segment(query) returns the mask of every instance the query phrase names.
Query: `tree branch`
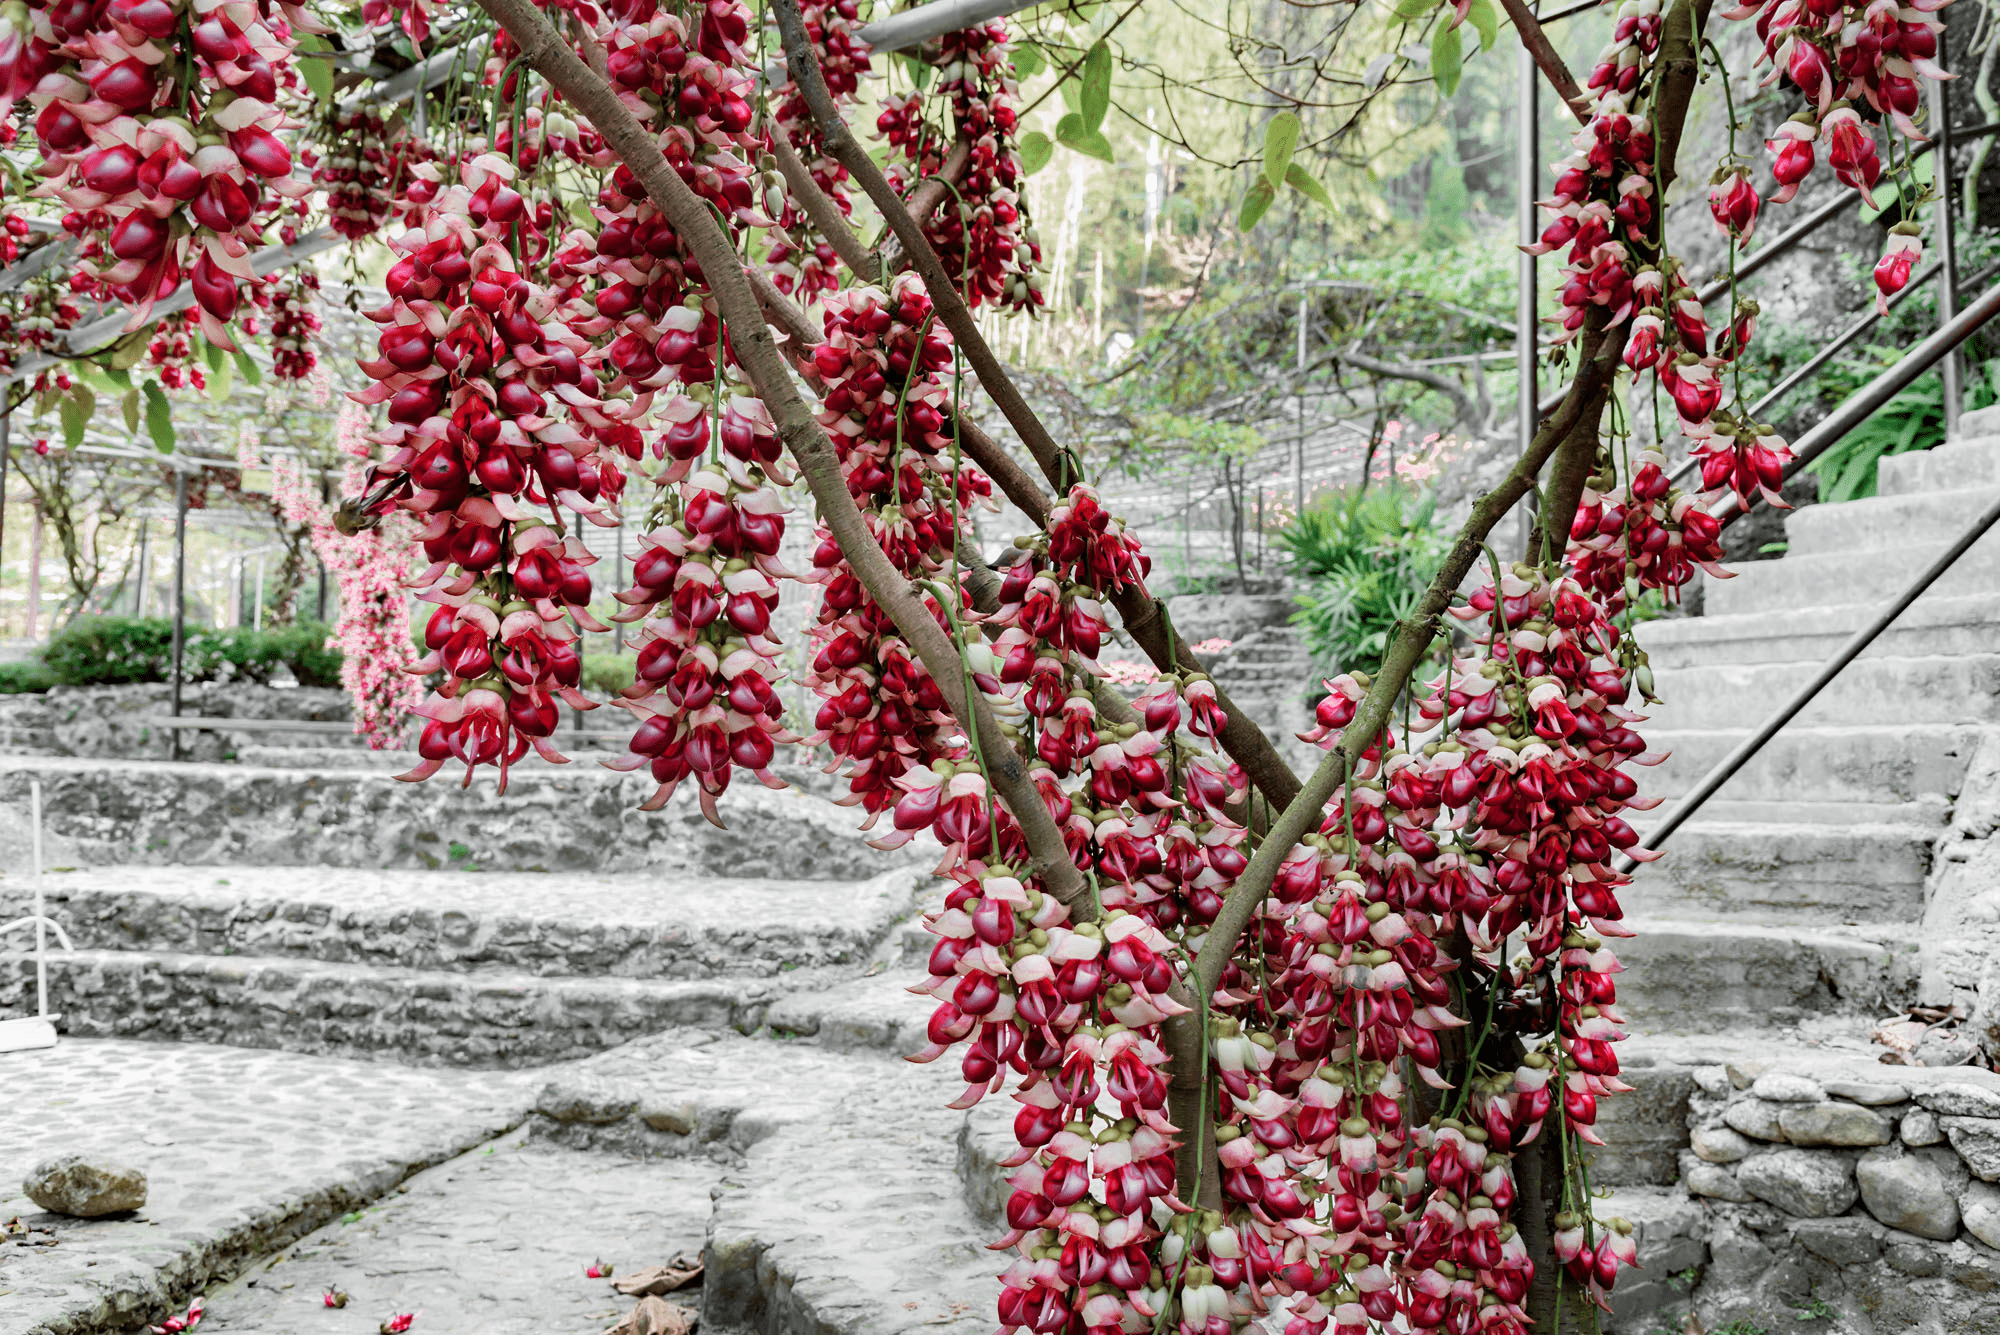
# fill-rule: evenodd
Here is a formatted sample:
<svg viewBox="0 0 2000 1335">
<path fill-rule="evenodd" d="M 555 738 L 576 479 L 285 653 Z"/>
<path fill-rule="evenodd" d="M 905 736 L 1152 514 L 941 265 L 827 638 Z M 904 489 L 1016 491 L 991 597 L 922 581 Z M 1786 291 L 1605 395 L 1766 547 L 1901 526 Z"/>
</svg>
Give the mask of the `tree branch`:
<svg viewBox="0 0 2000 1335">
<path fill-rule="evenodd" d="M 1597 423 L 1586 409 L 1609 387 L 1617 362 L 1615 341 L 1601 339 L 1594 355 L 1584 362 L 1571 392 L 1500 484 L 1482 496 L 1412 616 L 1404 621 L 1354 718 L 1343 731 L 1341 745 L 1327 756 L 1295 799 L 1278 815 L 1207 932 L 1197 964 L 1195 988 L 1200 996 L 1213 995 L 1234 949 L 1267 895 L 1278 868 L 1294 846 L 1320 821 L 1327 803 L 1366 750 L 1375 745 L 1392 712 L 1394 702 L 1438 634 L 1445 609 L 1478 558 L 1487 534 L 1532 488 L 1543 465 L 1580 422 Z"/>
<path fill-rule="evenodd" d="M 914 218 L 849 129 L 829 95 L 794 0 L 774 0 L 790 70 L 820 128 L 823 145 L 863 187 L 909 255 L 930 294 L 936 313 L 965 353 L 973 371 L 1052 484 L 1065 473 L 1064 455 L 985 341 L 965 301 Z M 1299 790 L 1299 781 L 1260 728 L 1218 688 L 1218 703 L 1228 718 L 1220 742 L 1273 808 L 1286 806 Z M 1158 603 L 1142 591 L 1130 589 L 1113 597 L 1127 631 L 1162 671 L 1198 662 L 1183 639 L 1166 635 Z M 1047 515 L 1050 502 L 1030 503 L 1039 493 L 1018 469 L 1010 469 L 1015 487 L 1007 487 L 999 462 L 1006 454 L 991 438 L 976 432 L 961 433 L 968 456 L 1003 484 L 1003 491 L 1038 522 Z"/>
<path fill-rule="evenodd" d="M 731 347 L 813 493 L 822 517 L 863 585 L 917 652 L 962 728 L 980 739 L 994 787 L 1023 830 L 1035 874 L 1078 920 L 1094 916 L 1094 903 L 1057 827 L 981 695 L 965 691 L 959 651 L 874 539 L 844 482 L 833 448 L 796 387 L 761 314 L 755 290 L 715 217 L 667 162 L 654 136 L 642 127 L 607 84 L 587 68 L 529 0 L 477 0 L 481 8 L 513 36 L 523 56 L 590 121 L 643 186 L 700 265 L 731 335 Z"/>
<path fill-rule="evenodd" d="M 772 151 L 793 198 L 804 210 L 813 227 L 857 278 L 866 283 L 875 283 L 886 272 L 880 254 L 867 248 L 832 198 L 822 190 L 781 132 L 772 132 L 771 139 Z"/>
<path fill-rule="evenodd" d="M 970 164 L 971 144 L 961 135 L 957 139 L 936 173 L 923 178 L 909 196 L 906 207 L 912 218 L 920 224 L 926 223 L 947 199 L 956 196 L 956 187 Z M 884 234 L 877 240 L 877 249 L 882 258 L 883 273 L 894 274 L 910 266 L 911 256 L 893 227 L 885 223 Z"/>
<path fill-rule="evenodd" d="M 1587 123 L 1590 118 L 1590 104 L 1559 53 L 1555 49 L 1525 0 L 1502 0 L 1502 4 L 1520 39 L 1546 78 L 1579 123 Z"/>
<path fill-rule="evenodd" d="M 1452 425 L 1477 423 L 1477 411 L 1472 400 L 1458 383 L 1448 375 L 1418 366 L 1386 362 L 1357 352 L 1334 351 L 1331 359 L 1344 362 L 1359 370 L 1381 377 L 1411 381 L 1429 387 L 1446 396 L 1454 404 L 1455 414 Z"/>
</svg>

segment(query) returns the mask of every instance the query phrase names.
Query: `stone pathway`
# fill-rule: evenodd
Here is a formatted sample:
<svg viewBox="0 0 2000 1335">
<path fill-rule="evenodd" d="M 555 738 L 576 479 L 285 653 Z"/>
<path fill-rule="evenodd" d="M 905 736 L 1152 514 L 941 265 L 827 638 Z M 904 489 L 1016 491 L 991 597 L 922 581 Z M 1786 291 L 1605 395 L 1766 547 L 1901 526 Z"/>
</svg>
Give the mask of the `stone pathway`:
<svg viewBox="0 0 2000 1335">
<path fill-rule="evenodd" d="M 0 1246 L 0 1329 L 12 1335 L 117 1329 L 121 1321 L 154 1316 L 168 1298 L 275 1251 L 302 1234 L 384 1195 L 410 1173 L 452 1158 L 521 1123 L 532 1096 L 532 1083 L 515 1075 L 393 1066 L 246 1049 L 67 1038 L 55 1049 L 0 1055 L 0 1222 L 19 1214 L 39 1245 Z M 150 1180 L 145 1208 L 123 1219 L 75 1220 L 44 1214 L 18 1190 L 25 1172 L 44 1157 L 71 1150 L 102 1153 L 143 1169 Z"/>
<path fill-rule="evenodd" d="M 203 1329 L 265 1335 L 308 1329 L 318 1335 L 372 1335 L 389 1316 L 414 1312 L 413 1335 L 598 1335 L 629 1311 L 635 1300 L 618 1295 L 607 1280 L 587 1278 L 585 1268 L 601 1258 L 620 1276 L 701 1248 L 718 1166 L 702 1159 L 637 1160 L 558 1147 L 518 1131 L 408 1179 L 382 1201 L 328 1225 L 207 1295 Z M 329 1311 L 321 1297 L 331 1287 L 348 1294 L 348 1306 Z M 678 1301 L 689 1307 L 700 1300 L 697 1288 Z"/>
</svg>

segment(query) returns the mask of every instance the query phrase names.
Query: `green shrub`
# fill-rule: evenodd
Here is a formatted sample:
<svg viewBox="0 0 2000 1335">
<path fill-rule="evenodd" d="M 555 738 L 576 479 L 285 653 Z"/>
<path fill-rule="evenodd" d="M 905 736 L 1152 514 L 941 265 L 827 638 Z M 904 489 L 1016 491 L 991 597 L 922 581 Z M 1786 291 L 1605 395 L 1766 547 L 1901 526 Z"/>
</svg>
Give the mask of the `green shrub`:
<svg viewBox="0 0 2000 1335">
<path fill-rule="evenodd" d="M 1398 623 L 1411 614 L 1445 554 L 1448 537 L 1436 519 L 1434 498 L 1397 488 L 1380 487 L 1355 495 L 1337 494 L 1304 513 L 1277 534 L 1301 585 L 1299 611 L 1293 615 L 1317 661 L 1333 670 L 1375 672 Z"/>
<path fill-rule="evenodd" d="M 57 684 L 56 675 L 41 661 L 30 660 L 0 664 L 0 694 L 12 694 L 42 692 Z"/>
<path fill-rule="evenodd" d="M 583 655 L 582 684 L 585 690 L 594 695 L 613 695 L 629 687 L 635 679 L 636 657 L 631 654 L 592 653 Z"/>
<path fill-rule="evenodd" d="M 306 623 L 267 631 L 238 627 L 218 629 L 190 628 L 184 650 L 184 679 L 190 682 L 243 681 L 266 684 L 288 669 L 301 686 L 338 686 L 342 655 L 325 646 L 330 630 L 324 623 Z M 98 617 L 77 619 L 52 639 L 43 656 L 54 683 L 75 686 L 111 685 L 169 681 L 171 677 L 172 621 L 167 618 Z"/>
<path fill-rule="evenodd" d="M 172 622 L 167 618 L 93 617 L 75 619 L 52 638 L 42 657 L 59 684 L 75 686 L 130 684 L 168 680 L 171 664 Z"/>
</svg>

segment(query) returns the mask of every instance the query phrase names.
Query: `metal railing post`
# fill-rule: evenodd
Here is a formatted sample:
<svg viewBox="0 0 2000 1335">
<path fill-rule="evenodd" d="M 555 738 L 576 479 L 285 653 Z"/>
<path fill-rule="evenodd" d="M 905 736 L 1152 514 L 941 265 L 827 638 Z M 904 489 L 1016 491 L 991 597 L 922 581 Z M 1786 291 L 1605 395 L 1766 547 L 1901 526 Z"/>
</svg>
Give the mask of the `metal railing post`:
<svg viewBox="0 0 2000 1335">
<path fill-rule="evenodd" d="M 186 637 L 185 573 L 186 569 L 186 531 L 188 507 L 187 474 L 180 460 L 175 460 L 175 504 L 176 508 L 171 649 L 171 716 L 178 717 L 182 710 Z M 175 729 L 170 742 L 170 759 L 181 759 L 180 732 Z"/>
<path fill-rule="evenodd" d="M 1929 80 L 1928 94 L 1935 148 L 1931 157 L 1933 180 L 1937 196 L 1933 209 L 1935 246 L 1941 271 L 1937 288 L 1937 327 L 1946 328 L 1956 315 L 1956 281 L 1955 228 L 1951 165 L 1952 135 L 1946 83 L 1940 79 Z M 1960 359 L 1955 348 L 1945 354 L 1941 367 L 1944 418 L 1947 436 L 1956 436 L 1963 400 Z"/>
</svg>

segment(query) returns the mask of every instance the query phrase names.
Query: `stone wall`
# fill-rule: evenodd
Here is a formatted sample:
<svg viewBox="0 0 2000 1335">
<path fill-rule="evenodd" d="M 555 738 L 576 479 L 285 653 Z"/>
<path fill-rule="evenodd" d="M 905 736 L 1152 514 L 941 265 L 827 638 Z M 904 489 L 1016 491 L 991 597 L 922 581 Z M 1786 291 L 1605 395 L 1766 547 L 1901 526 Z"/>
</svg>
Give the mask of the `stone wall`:
<svg viewBox="0 0 2000 1335">
<path fill-rule="evenodd" d="M 1682 1186 L 1703 1211 L 1709 1262 L 1691 1293 L 1703 1329 L 1745 1332 L 1838 1331 L 1854 1335 L 2000 1329 L 2000 1144 L 2000 1074 L 1968 1067 L 1939 1069 L 1889 1067 L 1832 1056 L 1791 1060 L 1770 1070 L 1746 1064 L 1697 1068 L 1689 1104 L 1690 1148 L 1680 1155 Z M 1654 1335 L 1642 1317 L 1619 1324 L 1633 1335 Z"/>
<path fill-rule="evenodd" d="M 0 751 L 82 757 L 169 760 L 172 731 L 144 721 L 171 712 L 171 686 L 163 683 L 97 687 L 56 687 L 45 693 L 0 696 Z M 213 717 L 346 723 L 352 718 L 346 693 L 332 688 L 284 688 L 237 683 L 187 685 L 183 693 L 181 714 Z M 182 759 L 210 761 L 228 759 L 245 746 L 337 746 L 360 748 L 364 742 L 338 732 L 297 733 L 262 730 L 236 732 L 193 730 L 182 732 Z"/>
</svg>

